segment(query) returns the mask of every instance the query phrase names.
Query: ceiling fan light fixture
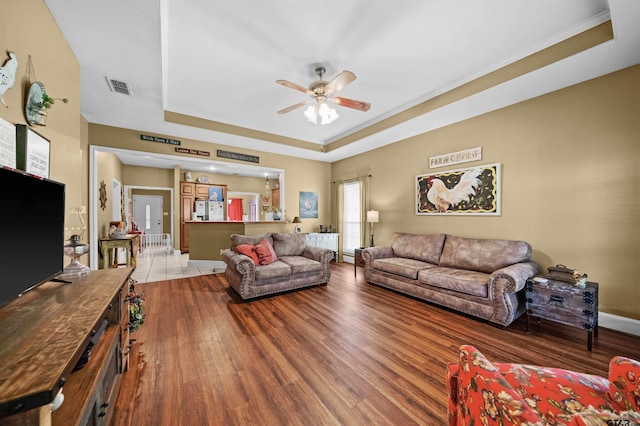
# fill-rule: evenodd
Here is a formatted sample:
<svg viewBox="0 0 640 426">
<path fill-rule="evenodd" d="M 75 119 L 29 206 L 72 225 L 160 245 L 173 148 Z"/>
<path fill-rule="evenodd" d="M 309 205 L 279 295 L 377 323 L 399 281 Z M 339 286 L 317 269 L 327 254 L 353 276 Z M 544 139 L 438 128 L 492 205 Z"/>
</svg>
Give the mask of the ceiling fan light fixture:
<svg viewBox="0 0 640 426">
<path fill-rule="evenodd" d="M 305 117 L 311 122 L 315 124 L 325 125 L 330 123 L 334 121 L 339 118 L 339 115 L 335 109 L 330 107 L 324 102 L 307 107 L 304 113 Z"/>
</svg>

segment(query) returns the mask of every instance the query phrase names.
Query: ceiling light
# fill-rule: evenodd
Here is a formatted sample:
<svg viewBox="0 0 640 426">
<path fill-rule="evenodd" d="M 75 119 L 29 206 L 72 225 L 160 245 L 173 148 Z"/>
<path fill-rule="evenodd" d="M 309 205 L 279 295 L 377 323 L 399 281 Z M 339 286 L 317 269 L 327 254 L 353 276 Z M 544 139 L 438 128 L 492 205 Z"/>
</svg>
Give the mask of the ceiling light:
<svg viewBox="0 0 640 426">
<path fill-rule="evenodd" d="M 324 102 L 319 102 L 314 105 L 308 107 L 304 114 L 307 119 L 311 122 L 315 124 L 320 124 L 322 125 L 330 123 L 336 120 L 339 116 L 335 109 L 331 108 Z"/>
</svg>

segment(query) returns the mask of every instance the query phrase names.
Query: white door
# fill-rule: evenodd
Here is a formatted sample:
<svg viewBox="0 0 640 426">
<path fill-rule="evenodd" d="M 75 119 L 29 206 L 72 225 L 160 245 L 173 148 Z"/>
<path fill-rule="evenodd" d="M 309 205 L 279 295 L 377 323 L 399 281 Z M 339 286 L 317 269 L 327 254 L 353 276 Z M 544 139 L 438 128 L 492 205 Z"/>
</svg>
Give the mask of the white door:
<svg viewBox="0 0 640 426">
<path fill-rule="evenodd" d="M 133 195 L 133 215 L 135 223 L 138 225 L 139 229 L 145 231 L 145 234 L 163 234 L 163 197 L 154 195 Z"/>
</svg>

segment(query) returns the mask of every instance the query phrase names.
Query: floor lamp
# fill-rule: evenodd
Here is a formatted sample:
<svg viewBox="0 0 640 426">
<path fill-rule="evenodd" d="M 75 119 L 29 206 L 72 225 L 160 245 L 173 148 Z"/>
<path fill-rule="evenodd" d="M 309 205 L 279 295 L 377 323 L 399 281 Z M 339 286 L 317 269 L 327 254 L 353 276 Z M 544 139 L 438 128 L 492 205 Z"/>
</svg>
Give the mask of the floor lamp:
<svg viewBox="0 0 640 426">
<path fill-rule="evenodd" d="M 379 222 L 379 212 L 374 210 L 371 210 L 367 211 L 367 220 L 371 225 L 371 239 L 370 246 L 374 248 L 374 237 L 373 233 L 374 225 L 372 224 Z"/>
</svg>

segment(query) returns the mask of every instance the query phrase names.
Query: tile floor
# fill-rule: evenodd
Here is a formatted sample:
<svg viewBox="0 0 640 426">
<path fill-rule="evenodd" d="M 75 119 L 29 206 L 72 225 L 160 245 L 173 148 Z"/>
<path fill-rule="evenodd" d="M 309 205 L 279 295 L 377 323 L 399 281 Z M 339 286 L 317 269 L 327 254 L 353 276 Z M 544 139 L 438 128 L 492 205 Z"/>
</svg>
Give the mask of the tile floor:
<svg viewBox="0 0 640 426">
<path fill-rule="evenodd" d="M 211 274 L 214 272 L 212 268 L 196 268 L 188 267 L 188 263 L 189 257 L 188 253 L 179 255 L 169 252 L 164 248 L 147 248 L 142 253 L 138 253 L 137 265 L 131 277 L 139 283 L 144 283 L 202 275 Z"/>
</svg>

